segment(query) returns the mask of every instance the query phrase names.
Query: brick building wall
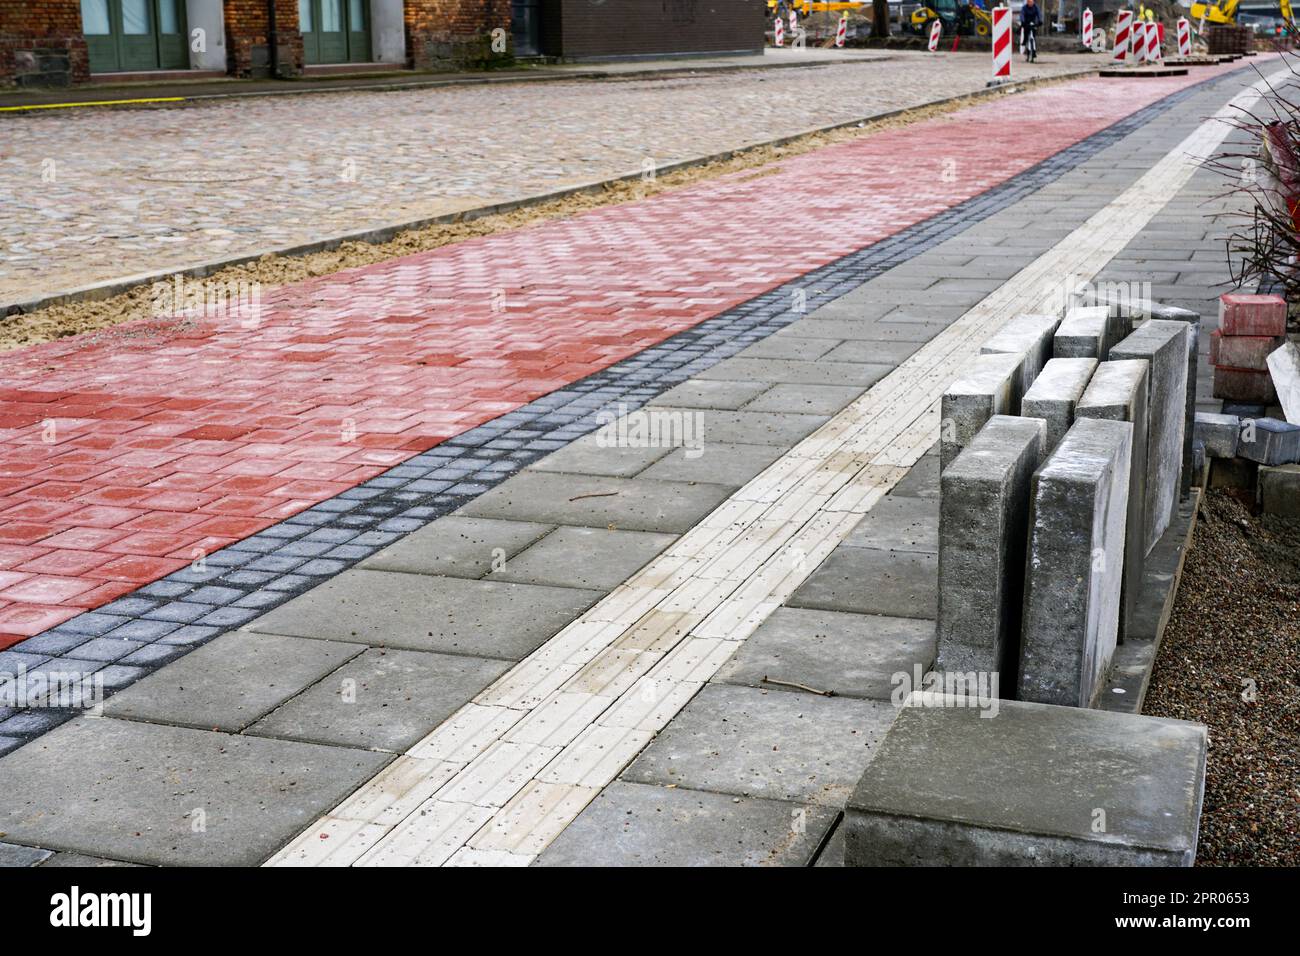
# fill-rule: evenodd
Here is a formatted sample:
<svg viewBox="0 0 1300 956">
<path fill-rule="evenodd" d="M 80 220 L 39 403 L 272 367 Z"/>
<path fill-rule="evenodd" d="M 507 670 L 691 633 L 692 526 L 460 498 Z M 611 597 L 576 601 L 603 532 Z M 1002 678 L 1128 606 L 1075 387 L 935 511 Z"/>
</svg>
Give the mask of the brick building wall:
<svg viewBox="0 0 1300 956">
<path fill-rule="evenodd" d="M 0 85 L 62 85 L 88 80 L 89 64 L 86 44 L 82 32 L 79 0 L 0 0 Z"/>
<path fill-rule="evenodd" d="M 228 51 L 228 70 L 231 75 L 242 77 L 269 75 L 271 64 L 269 40 L 271 0 L 223 0 Z M 278 54 L 277 73 L 282 77 L 301 75 L 304 65 L 304 49 L 299 27 L 297 0 L 275 0 L 275 27 L 279 41 L 276 48 Z"/>
<path fill-rule="evenodd" d="M 551 0 L 544 0 L 542 41 L 544 53 L 570 59 L 588 59 L 688 53 L 755 52 L 763 50 L 766 21 L 765 5 L 757 0 Z"/>
<path fill-rule="evenodd" d="M 476 67 L 486 65 L 503 57 L 492 50 L 492 30 L 501 28 L 504 37 L 509 38 L 511 19 L 511 0 L 406 0 L 404 11 L 407 37 L 408 63 L 418 70 L 448 66 Z"/>
</svg>

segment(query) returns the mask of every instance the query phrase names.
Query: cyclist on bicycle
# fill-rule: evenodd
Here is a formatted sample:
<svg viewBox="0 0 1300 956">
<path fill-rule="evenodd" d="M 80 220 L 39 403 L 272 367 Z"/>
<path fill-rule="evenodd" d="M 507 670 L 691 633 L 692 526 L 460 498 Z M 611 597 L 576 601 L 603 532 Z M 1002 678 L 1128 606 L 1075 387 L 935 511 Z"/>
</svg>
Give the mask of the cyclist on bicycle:
<svg viewBox="0 0 1300 956">
<path fill-rule="evenodd" d="M 1020 14 L 1022 33 L 1022 47 L 1028 62 L 1036 62 L 1036 33 L 1042 22 L 1042 14 L 1034 0 L 1024 0 Z"/>
</svg>

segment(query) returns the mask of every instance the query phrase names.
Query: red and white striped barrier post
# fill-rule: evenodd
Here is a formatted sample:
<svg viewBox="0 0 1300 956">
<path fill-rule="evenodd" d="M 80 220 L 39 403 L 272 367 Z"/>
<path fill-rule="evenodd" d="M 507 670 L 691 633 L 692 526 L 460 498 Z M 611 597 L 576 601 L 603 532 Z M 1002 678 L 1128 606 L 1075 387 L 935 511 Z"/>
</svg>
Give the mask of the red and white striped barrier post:
<svg viewBox="0 0 1300 956">
<path fill-rule="evenodd" d="M 796 11 L 792 6 L 789 11 L 789 27 L 792 38 L 796 36 L 798 32 L 798 16 Z"/>
<path fill-rule="evenodd" d="M 775 18 L 774 29 L 774 45 L 777 47 L 784 47 L 784 20 L 779 16 Z"/>
<path fill-rule="evenodd" d="M 841 48 L 845 45 L 847 30 L 848 17 L 845 13 L 839 20 L 835 42 L 836 48 Z"/>
<path fill-rule="evenodd" d="M 1190 57 L 1192 53 L 1190 31 L 1190 22 L 1185 18 L 1180 17 L 1177 21 L 1177 37 L 1178 55 L 1181 57 Z"/>
<path fill-rule="evenodd" d="M 1133 15 L 1131 10 L 1122 9 L 1116 12 L 1116 29 L 1112 62 L 1124 65 L 1127 59 L 1133 23 Z"/>
<path fill-rule="evenodd" d="M 1146 21 L 1141 19 L 1135 19 L 1131 35 L 1131 50 L 1130 65 L 1140 65 L 1146 59 Z"/>
<path fill-rule="evenodd" d="M 992 60 L 994 81 L 1009 79 L 1011 75 L 1012 43 L 1012 21 L 1011 10 L 1005 6 L 1000 6 L 991 10 L 992 22 Z"/>
<path fill-rule="evenodd" d="M 1081 22 L 1082 44 L 1090 50 L 1093 49 L 1093 16 L 1092 12 L 1089 8 L 1085 8 L 1082 14 Z"/>
<path fill-rule="evenodd" d="M 1146 58 L 1149 63 L 1158 64 L 1162 60 L 1161 47 L 1161 35 L 1160 24 L 1148 22 L 1146 32 Z"/>
<path fill-rule="evenodd" d="M 937 52 L 940 37 L 942 30 L 942 21 L 936 18 L 932 23 L 929 35 L 928 46 L 929 52 Z"/>
</svg>

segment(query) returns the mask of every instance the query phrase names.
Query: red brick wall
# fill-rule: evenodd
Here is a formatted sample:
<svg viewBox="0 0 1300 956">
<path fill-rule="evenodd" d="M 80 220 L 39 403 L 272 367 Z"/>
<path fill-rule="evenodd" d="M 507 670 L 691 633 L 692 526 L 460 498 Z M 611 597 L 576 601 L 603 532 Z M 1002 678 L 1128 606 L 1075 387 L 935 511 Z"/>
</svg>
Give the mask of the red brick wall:
<svg viewBox="0 0 1300 956">
<path fill-rule="evenodd" d="M 504 58 L 491 50 L 491 33 L 493 29 L 501 28 L 508 43 L 510 24 L 510 0 L 406 0 L 404 10 L 405 16 L 408 62 L 417 69 L 425 69 L 452 66 L 471 67 L 488 65 Z"/>
<path fill-rule="evenodd" d="M 244 77 L 260 73 L 264 75 L 270 65 L 270 53 L 268 41 L 270 0 L 224 0 L 224 8 L 228 54 L 228 70 L 232 75 Z M 277 47 L 279 55 L 278 70 L 280 76 L 293 76 L 301 73 L 304 65 L 304 49 L 299 29 L 297 0 L 275 0 Z"/>
<path fill-rule="evenodd" d="M 588 0 L 545 0 L 544 53 L 570 58 L 590 58 L 712 52 L 759 52 L 764 47 L 765 5 L 757 0 L 607 0 L 598 4 Z"/>
<path fill-rule="evenodd" d="M 18 83 L 22 85 L 37 82 L 60 84 L 87 80 L 89 76 L 88 54 L 82 32 L 79 0 L 0 0 L 0 86 Z"/>
</svg>

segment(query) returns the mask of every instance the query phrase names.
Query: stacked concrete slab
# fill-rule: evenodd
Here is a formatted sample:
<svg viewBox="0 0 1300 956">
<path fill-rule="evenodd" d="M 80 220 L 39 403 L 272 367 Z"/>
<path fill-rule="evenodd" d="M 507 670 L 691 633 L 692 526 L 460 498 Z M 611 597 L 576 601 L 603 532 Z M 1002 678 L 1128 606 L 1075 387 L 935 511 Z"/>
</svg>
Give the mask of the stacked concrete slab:
<svg viewBox="0 0 1300 956">
<path fill-rule="evenodd" d="M 1069 308 L 1055 334 L 1053 355 L 1057 358 L 1091 358 L 1105 361 L 1112 345 L 1124 336 L 1118 333 L 1119 323 L 1112 309 L 1106 305 Z"/>
<path fill-rule="evenodd" d="M 1146 458 L 1148 419 L 1148 362 L 1139 360 L 1119 360 L 1101 363 L 1076 407 L 1076 417 L 1128 422 L 1133 426 L 1132 454 L 1127 505 L 1119 638 L 1121 642 L 1133 617 L 1144 574 L 1145 564 L 1144 538 L 1147 466 Z"/>
<path fill-rule="evenodd" d="M 1021 700 L 1091 708 L 1102 687 L 1118 635 L 1133 425 L 1128 422 L 1081 418 L 1033 478 L 1023 625 L 1017 691 Z"/>
<path fill-rule="evenodd" d="M 1146 360 L 1149 364 L 1147 405 L 1149 417 L 1146 454 L 1147 475 L 1143 541 L 1144 554 L 1148 555 L 1168 526 L 1180 495 L 1185 451 L 1186 402 L 1189 323 L 1151 318 L 1111 349 L 1112 360 Z"/>
<path fill-rule="evenodd" d="M 1019 395 L 1017 391 L 1022 374 L 1023 358 L 1015 353 L 980 354 L 967 373 L 949 386 L 941 401 L 941 435 L 940 450 L 941 468 L 947 468 L 991 418 L 997 415 L 1015 414 L 1018 410 Z"/>
<path fill-rule="evenodd" d="M 1009 354 L 1019 356 L 1018 378 L 1013 384 L 1012 408 L 1018 413 L 1020 400 L 1036 379 L 1046 364 L 1053 356 L 1053 340 L 1061 321 L 1059 316 L 1035 314 L 1024 314 L 1011 319 L 981 347 L 981 354 Z"/>
<path fill-rule="evenodd" d="M 1096 358 L 1053 358 L 1046 363 L 1041 373 L 1026 393 L 1021 405 L 1021 415 L 1028 418 L 1040 418 L 1047 424 L 1047 450 L 1051 451 L 1058 445 L 1074 421 L 1076 407 L 1098 366 Z"/>
<path fill-rule="evenodd" d="M 938 624 L 937 629 L 938 671 L 945 672 L 1014 673 L 1018 657 L 1030 481 L 1044 454 L 1047 426 L 1041 420 L 995 415 L 941 475 Z"/>
</svg>

